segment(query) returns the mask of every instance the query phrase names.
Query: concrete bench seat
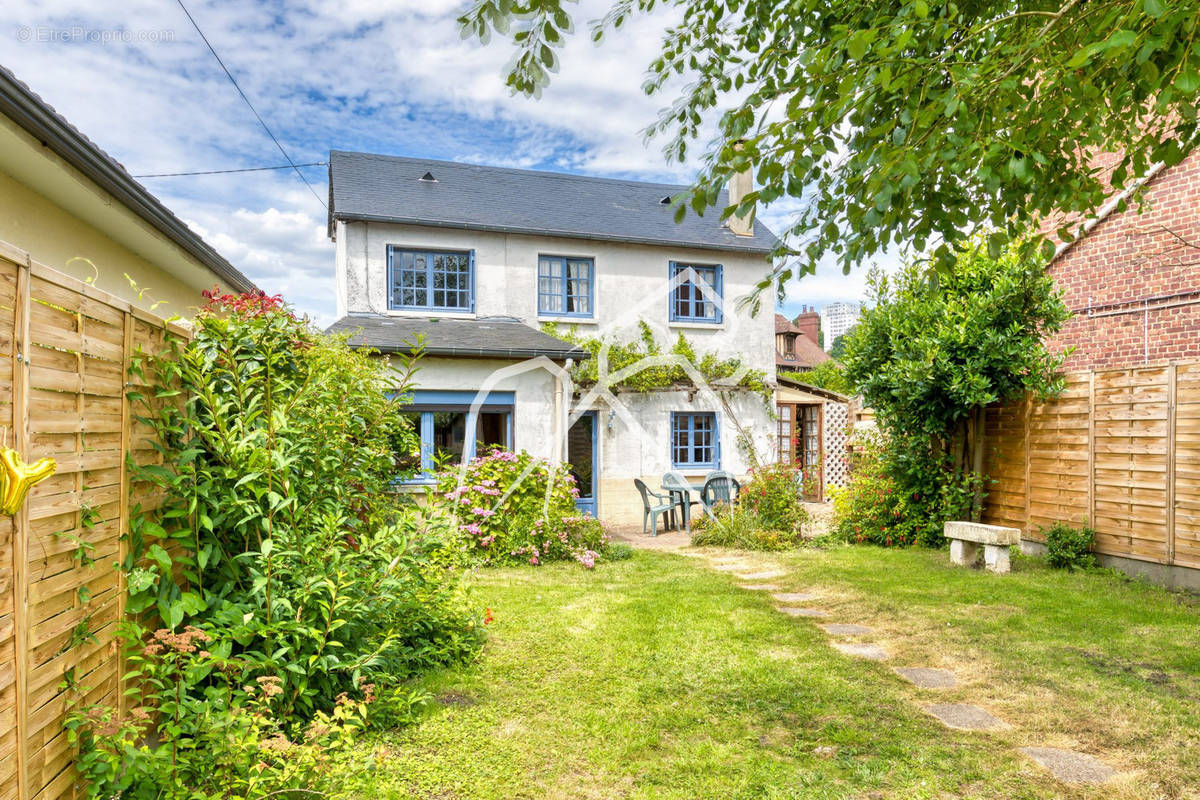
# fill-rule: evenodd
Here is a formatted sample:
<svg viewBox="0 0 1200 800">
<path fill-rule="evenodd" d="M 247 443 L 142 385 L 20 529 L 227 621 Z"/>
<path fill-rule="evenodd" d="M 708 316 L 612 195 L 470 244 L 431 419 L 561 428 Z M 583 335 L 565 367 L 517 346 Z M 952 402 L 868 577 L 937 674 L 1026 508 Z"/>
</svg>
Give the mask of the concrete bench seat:
<svg viewBox="0 0 1200 800">
<path fill-rule="evenodd" d="M 1020 544 L 1021 535 L 1019 529 L 1008 527 L 969 522 L 947 521 L 944 525 L 944 536 L 951 541 L 951 562 L 958 565 L 973 566 L 977 558 L 979 546 L 983 546 L 986 569 L 995 573 L 1006 573 L 1010 571 L 1009 547 Z"/>
</svg>

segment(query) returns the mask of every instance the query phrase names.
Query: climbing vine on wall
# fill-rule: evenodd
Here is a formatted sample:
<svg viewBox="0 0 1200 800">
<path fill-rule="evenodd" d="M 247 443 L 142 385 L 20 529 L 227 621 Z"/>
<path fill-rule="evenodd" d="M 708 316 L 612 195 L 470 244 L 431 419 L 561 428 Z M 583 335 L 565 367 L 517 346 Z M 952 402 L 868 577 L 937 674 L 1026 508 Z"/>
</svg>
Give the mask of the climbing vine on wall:
<svg viewBox="0 0 1200 800">
<path fill-rule="evenodd" d="M 577 345 L 587 351 L 591 357 L 576 364 L 571 371 L 572 380 L 578 387 L 589 387 L 599 383 L 602 370 L 611 376 L 608 385 L 610 389 L 627 389 L 646 392 L 693 384 L 695 380 L 685 365 L 691 365 L 703 380 L 714 388 L 742 388 L 758 393 L 768 402 L 773 393 L 764 371 L 747 368 L 740 359 L 734 357 L 722 359 L 712 352 L 699 356 L 692 345 L 681 332 L 674 345 L 664 351 L 648 324 L 639 321 L 639 338 L 627 343 L 580 335 L 574 326 L 563 332 L 555 323 L 544 323 L 542 328 L 545 333 Z"/>
</svg>

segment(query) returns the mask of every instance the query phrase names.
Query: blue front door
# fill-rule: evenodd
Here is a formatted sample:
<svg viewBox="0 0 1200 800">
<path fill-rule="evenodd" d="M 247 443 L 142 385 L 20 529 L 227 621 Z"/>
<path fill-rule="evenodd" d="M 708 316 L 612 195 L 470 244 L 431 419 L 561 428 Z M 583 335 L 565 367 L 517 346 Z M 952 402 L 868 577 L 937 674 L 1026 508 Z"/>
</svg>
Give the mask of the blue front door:
<svg viewBox="0 0 1200 800">
<path fill-rule="evenodd" d="M 579 494 L 576 504 L 578 510 L 594 517 L 597 513 L 597 474 L 598 470 L 597 417 L 595 410 L 583 414 L 574 422 L 569 430 L 567 452 L 572 474 L 575 478 Z"/>
</svg>

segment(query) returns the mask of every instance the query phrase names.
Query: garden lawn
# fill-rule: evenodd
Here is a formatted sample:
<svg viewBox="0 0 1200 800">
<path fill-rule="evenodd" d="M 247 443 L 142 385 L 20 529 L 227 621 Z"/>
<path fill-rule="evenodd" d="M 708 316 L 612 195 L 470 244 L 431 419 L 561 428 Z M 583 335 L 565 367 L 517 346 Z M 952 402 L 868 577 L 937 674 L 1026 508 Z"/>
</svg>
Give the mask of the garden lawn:
<svg viewBox="0 0 1200 800">
<path fill-rule="evenodd" d="M 1197 600 L 1106 573 L 1070 574 L 1050 571 L 1033 559 L 1015 559 L 1014 574 L 995 576 L 949 566 L 946 552 L 839 547 L 824 551 L 744 555 L 755 568 L 780 567 L 787 575 L 771 580 L 785 591 L 818 591 L 829 620 L 796 619 L 776 612 L 768 594 L 740 589 L 733 575 L 713 571 L 703 560 L 649 551 L 587 572 L 575 564 L 479 571 L 477 600 L 495 613 L 488 643 L 476 664 L 430 677 L 426 687 L 438 698 L 419 724 L 400 732 L 367 738 L 341 762 L 348 798 L 912 798 L 1195 797 L 1200 780 L 1200 615 Z M 1064 746 L 1097 755 L 1122 773 L 1101 786 L 1061 785 L 1016 750 L 1023 746 Z M 861 661 L 833 650 L 818 621 L 870 624 L 893 658 L 883 663 Z M 930 702 L 970 702 L 985 707 L 1012 727 L 988 733 L 950 731 L 920 709 Z M 893 674 L 892 666 L 942 667 L 955 671 L 961 683 L 955 690 L 920 690 Z"/>
</svg>

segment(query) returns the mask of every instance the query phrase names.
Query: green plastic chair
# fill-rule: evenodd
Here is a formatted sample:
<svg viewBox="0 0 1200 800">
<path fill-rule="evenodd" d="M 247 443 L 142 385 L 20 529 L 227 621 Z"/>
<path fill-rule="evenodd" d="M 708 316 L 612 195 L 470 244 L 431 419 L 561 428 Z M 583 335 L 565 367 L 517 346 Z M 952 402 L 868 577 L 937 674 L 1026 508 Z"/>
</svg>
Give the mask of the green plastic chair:
<svg viewBox="0 0 1200 800">
<path fill-rule="evenodd" d="M 651 522 L 652 536 L 657 536 L 657 520 L 660 515 L 665 517 L 665 524 L 668 531 L 674 524 L 674 512 L 675 504 L 668 496 L 654 492 L 648 488 L 644 482 L 639 479 L 634 479 L 635 486 L 640 493 L 643 503 L 643 533 L 646 533 L 647 521 Z M 652 498 L 657 502 L 652 502 Z"/>
</svg>

